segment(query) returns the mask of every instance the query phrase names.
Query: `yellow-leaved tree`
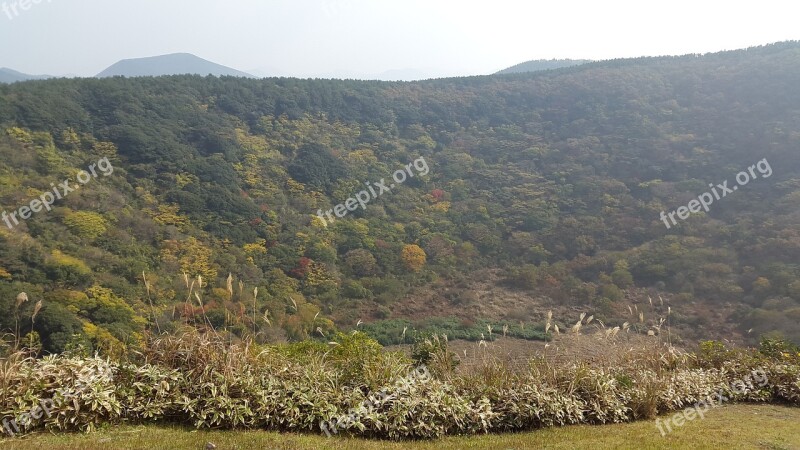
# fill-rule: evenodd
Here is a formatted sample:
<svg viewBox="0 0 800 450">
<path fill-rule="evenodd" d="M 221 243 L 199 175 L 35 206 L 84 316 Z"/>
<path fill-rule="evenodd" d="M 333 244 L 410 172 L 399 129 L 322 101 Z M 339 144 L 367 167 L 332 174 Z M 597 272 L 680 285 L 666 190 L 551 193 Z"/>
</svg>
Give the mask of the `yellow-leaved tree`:
<svg viewBox="0 0 800 450">
<path fill-rule="evenodd" d="M 108 222 L 101 214 L 90 211 L 75 211 L 67 213 L 62 222 L 69 228 L 71 232 L 83 238 L 93 240 L 106 233 L 108 229 Z"/>
<path fill-rule="evenodd" d="M 401 258 L 406 267 L 413 272 L 419 272 L 424 266 L 426 262 L 426 253 L 422 248 L 415 244 L 407 244 L 402 249 L 401 254 Z"/>
<path fill-rule="evenodd" d="M 162 263 L 171 264 L 179 264 L 179 270 L 184 273 L 193 278 L 200 275 L 207 281 L 216 279 L 217 274 L 217 270 L 212 263 L 212 250 L 206 246 L 200 241 L 193 237 L 190 237 L 183 241 L 169 240 L 162 242 L 160 253 L 160 258 Z"/>
</svg>

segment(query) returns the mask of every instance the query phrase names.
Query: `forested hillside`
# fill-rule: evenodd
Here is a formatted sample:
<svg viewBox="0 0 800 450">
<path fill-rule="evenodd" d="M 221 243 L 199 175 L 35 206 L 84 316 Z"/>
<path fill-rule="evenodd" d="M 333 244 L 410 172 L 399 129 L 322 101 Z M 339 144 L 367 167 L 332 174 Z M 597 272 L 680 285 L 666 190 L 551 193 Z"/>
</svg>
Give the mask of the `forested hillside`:
<svg viewBox="0 0 800 450">
<path fill-rule="evenodd" d="M 66 181 L 81 187 L 16 224 L 0 223 L 0 329 L 25 339 L 40 339 L 46 351 L 56 352 L 81 344 L 113 354 L 140 343 L 145 330 L 169 330 L 184 322 L 208 324 L 235 337 L 255 333 L 262 341 L 327 337 L 336 330 L 362 326 L 385 342 L 402 342 L 416 329 L 435 327 L 456 336 L 480 339 L 487 328 L 527 338 L 542 338 L 544 320 L 534 306 L 571 308 L 586 311 L 605 322 L 638 322 L 659 332 L 660 317 L 669 317 L 673 338 L 754 338 L 769 332 L 800 342 L 800 43 L 793 42 L 715 54 L 598 62 L 555 71 L 400 83 L 276 78 L 261 80 L 189 76 L 28 81 L 0 87 L 0 208 L 11 215 Z M 749 172 L 751 181 L 685 220 L 665 223 L 660 212 L 674 212 L 726 180 L 732 187 L 739 172 Z M 334 221 L 318 217 L 383 179 L 397 186 Z M 523 302 L 517 310 L 490 312 L 487 305 L 504 300 L 475 294 L 477 283 L 494 285 Z M 114 168 L 83 183 L 78 172 L 104 159 Z M 436 315 L 418 313 L 407 306 L 436 304 Z M 410 175 L 400 184 L 392 177 L 399 169 Z"/>
</svg>

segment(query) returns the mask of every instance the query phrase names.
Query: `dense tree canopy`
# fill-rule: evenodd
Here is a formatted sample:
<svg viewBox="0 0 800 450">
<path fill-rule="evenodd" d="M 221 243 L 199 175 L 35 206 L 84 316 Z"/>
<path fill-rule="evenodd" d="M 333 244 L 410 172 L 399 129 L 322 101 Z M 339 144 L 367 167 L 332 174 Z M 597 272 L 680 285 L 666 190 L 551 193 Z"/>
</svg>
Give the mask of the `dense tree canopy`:
<svg viewBox="0 0 800 450">
<path fill-rule="evenodd" d="M 554 71 L 401 83 L 274 78 L 262 80 L 189 76 L 32 81 L 0 86 L 0 207 L 9 214 L 90 165 L 105 156 L 114 166 L 113 176 L 99 177 L 12 229 L 0 221 L 0 309 L 0 329 L 14 331 L 16 316 L 31 315 L 35 302 L 14 306 L 17 293 L 44 300 L 39 321 L 22 320 L 21 334 L 36 330 L 48 351 L 60 351 L 77 342 L 108 350 L 136 344 L 145 329 L 166 328 L 179 321 L 220 324 L 239 334 L 252 330 L 266 339 L 322 337 L 336 325 L 353 325 L 368 310 L 374 319 L 394 319 L 392 305 L 421 290 L 438 288 L 443 280 L 464 281 L 483 268 L 497 271 L 507 285 L 566 304 L 583 305 L 605 318 L 622 318 L 636 289 L 663 294 L 674 307 L 673 324 L 700 335 L 721 330 L 721 321 L 746 336 L 778 331 L 800 342 L 800 177 L 800 44 L 786 43 L 718 54 L 597 62 Z M 775 173 L 759 178 L 668 229 L 659 215 L 678 208 L 765 158 Z M 346 201 L 380 180 L 393 184 L 392 174 L 423 156 L 431 173 L 413 177 L 372 198 L 364 209 Z M 348 204 L 348 216 L 322 224 L 316 213 Z"/>
</svg>

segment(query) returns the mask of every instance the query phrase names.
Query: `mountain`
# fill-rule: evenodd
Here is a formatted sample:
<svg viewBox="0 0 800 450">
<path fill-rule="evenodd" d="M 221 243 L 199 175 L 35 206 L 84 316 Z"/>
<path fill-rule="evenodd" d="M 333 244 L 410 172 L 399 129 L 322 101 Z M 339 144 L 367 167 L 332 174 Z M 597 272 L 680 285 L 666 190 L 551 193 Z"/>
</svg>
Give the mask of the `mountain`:
<svg viewBox="0 0 800 450">
<path fill-rule="evenodd" d="M 23 73 L 7 68 L 0 68 L 0 83 L 12 83 L 22 81 L 31 80 L 46 79 L 51 77 L 47 75 L 31 75 Z"/>
<path fill-rule="evenodd" d="M 497 72 L 496 74 L 504 74 L 532 72 L 551 70 L 580 65 L 592 62 L 591 60 L 554 59 L 550 60 L 534 60 L 521 63 Z"/>
<path fill-rule="evenodd" d="M 253 78 L 250 74 L 217 64 L 187 53 L 177 53 L 168 55 L 122 60 L 112 65 L 97 75 L 98 78 L 118 76 L 131 77 L 174 75 L 193 74 L 204 76 L 208 75 Z"/>
<path fill-rule="evenodd" d="M 670 331 L 670 339 L 683 345 L 709 338 L 741 342 L 779 334 L 800 343 L 800 95 L 800 42 L 785 43 L 713 54 L 600 61 L 569 70 L 400 82 L 187 76 L 56 80 L 0 85 L 0 332 L 35 332 L 47 352 L 82 345 L 89 350 L 135 345 L 146 329 L 173 330 L 194 322 L 271 342 L 328 336 L 356 326 L 385 343 L 397 343 L 432 329 L 453 338 L 480 340 L 494 333 L 541 340 L 548 310 L 561 330 L 571 329 L 581 310 L 611 329 L 629 322 L 631 334 Z M 33 300 L 19 305 L 13 300 L 23 291 Z M 29 319 L 39 298 L 43 307 L 34 321 Z"/>
</svg>

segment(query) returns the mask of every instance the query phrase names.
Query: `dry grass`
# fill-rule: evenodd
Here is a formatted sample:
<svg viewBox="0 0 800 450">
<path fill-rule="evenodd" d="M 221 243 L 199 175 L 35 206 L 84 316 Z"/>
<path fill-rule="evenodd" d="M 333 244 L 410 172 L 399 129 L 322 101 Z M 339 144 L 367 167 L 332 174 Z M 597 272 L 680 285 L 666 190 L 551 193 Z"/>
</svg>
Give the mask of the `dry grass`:
<svg viewBox="0 0 800 450">
<path fill-rule="evenodd" d="M 189 328 L 179 335 L 154 337 L 142 351 L 124 362 L 67 355 L 36 360 L 20 354 L 4 360 L 0 396 L 0 413 L 5 417 L 21 417 L 39 401 L 67 395 L 59 392 L 67 389 L 71 401 L 59 403 L 55 414 L 23 425 L 23 433 L 38 430 L 89 430 L 109 424 L 134 423 L 184 424 L 199 428 L 260 429 L 291 431 L 320 431 L 321 424 L 351 418 L 342 429 L 360 436 L 400 439 L 433 438 L 448 435 L 535 429 L 561 425 L 615 423 L 653 417 L 656 413 L 681 409 L 711 395 L 737 378 L 759 367 L 769 376 L 767 385 L 753 386 L 735 394 L 727 393 L 733 401 L 762 401 L 800 405 L 800 357 L 784 351 L 778 342 L 771 345 L 772 353 L 727 350 L 723 347 L 708 346 L 708 356 L 686 354 L 645 336 L 608 338 L 602 328 L 593 334 L 562 335 L 523 364 L 505 360 L 496 348 L 505 341 L 477 343 L 473 362 L 453 371 L 454 355 L 446 339 L 433 339 L 427 347 L 419 348 L 414 357 L 424 358 L 434 376 L 398 384 L 411 369 L 410 359 L 387 351 L 361 333 L 336 335 L 335 345 L 311 342 L 280 346 L 260 346 L 249 342 L 233 343 L 213 333 L 200 333 Z M 588 347 L 602 354 L 578 357 Z M 384 392 L 377 404 L 372 394 Z M 640 340 L 641 346 L 631 346 L 633 339 Z M 563 345 L 571 351 L 560 353 Z"/>
<path fill-rule="evenodd" d="M 535 341 L 500 336 L 496 340 L 483 343 L 460 340 L 449 341 L 449 348 L 459 362 L 458 370 L 459 374 L 490 363 L 498 363 L 508 368 L 522 370 L 526 369 L 530 360 L 545 357 L 555 365 L 563 365 L 579 362 L 597 364 L 608 367 L 627 359 L 633 354 L 651 354 L 658 351 L 662 351 L 667 347 L 655 337 L 631 333 L 627 334 L 618 334 L 615 340 L 606 339 L 595 330 L 595 334 L 587 335 L 562 334 L 554 336 L 551 342 Z M 410 354 L 411 345 L 386 346 L 387 351 L 397 351 Z M 584 333 L 591 328 L 583 328 Z"/>
</svg>

